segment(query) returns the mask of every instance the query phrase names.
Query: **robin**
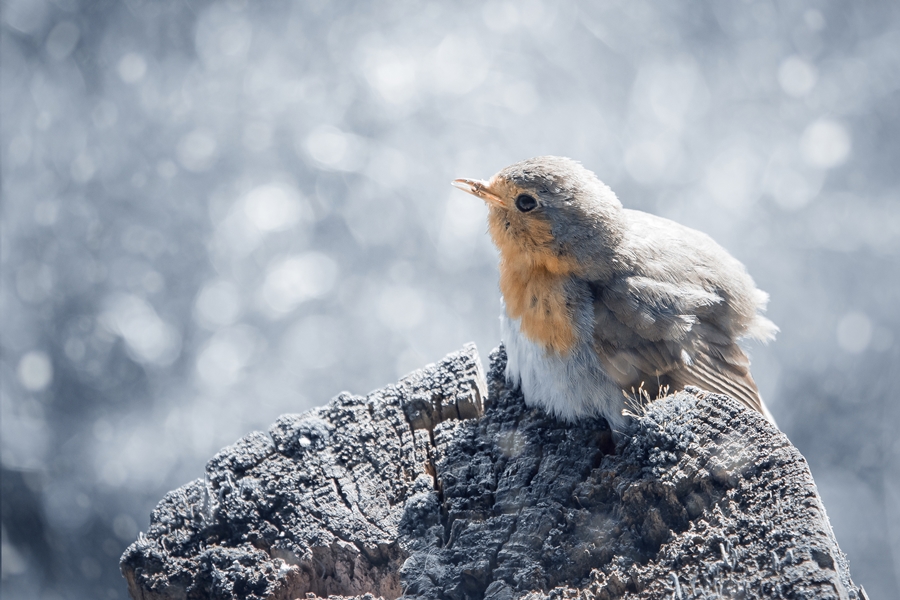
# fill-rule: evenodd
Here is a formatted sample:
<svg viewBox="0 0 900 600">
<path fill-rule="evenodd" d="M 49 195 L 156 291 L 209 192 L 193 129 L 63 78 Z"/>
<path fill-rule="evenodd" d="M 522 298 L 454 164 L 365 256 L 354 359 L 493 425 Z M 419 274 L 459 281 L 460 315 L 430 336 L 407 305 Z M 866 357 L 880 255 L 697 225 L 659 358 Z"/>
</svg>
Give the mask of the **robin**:
<svg viewBox="0 0 900 600">
<path fill-rule="evenodd" d="M 484 200 L 488 206 L 488 229 L 500 253 L 500 286 L 504 307 L 501 317 L 501 332 L 508 359 L 505 377 L 514 385 L 520 385 L 527 404 L 539 406 L 568 422 L 589 415 L 602 415 L 617 431 L 625 422 L 628 396 L 656 397 L 689 385 L 730 396 L 774 422 L 749 371 L 749 359 L 737 343 L 742 337 L 771 341 L 779 328 L 758 313 L 764 309 L 769 296 L 757 288 L 743 265 L 707 235 L 664 218 L 623 207 L 612 190 L 578 162 L 563 157 L 545 156 L 522 161 L 502 169 L 489 180 L 457 179 L 451 184 Z"/>
</svg>

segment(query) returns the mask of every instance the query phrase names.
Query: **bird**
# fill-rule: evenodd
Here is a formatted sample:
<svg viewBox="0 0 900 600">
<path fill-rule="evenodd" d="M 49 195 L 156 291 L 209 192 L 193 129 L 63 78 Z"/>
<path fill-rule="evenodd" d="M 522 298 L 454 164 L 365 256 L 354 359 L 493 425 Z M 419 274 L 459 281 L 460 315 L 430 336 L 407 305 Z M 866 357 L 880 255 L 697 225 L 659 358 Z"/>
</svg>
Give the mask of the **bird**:
<svg viewBox="0 0 900 600">
<path fill-rule="evenodd" d="M 763 315 L 769 296 L 758 288 L 742 263 L 706 234 L 665 218 L 624 207 L 612 189 L 579 162 L 566 157 L 539 156 L 508 165 L 488 180 L 459 178 L 452 185 L 486 202 L 488 231 L 499 252 L 499 286 L 502 297 L 501 339 L 507 354 L 505 380 L 521 389 L 527 406 L 538 407 L 566 422 L 602 415 L 614 431 L 622 431 L 633 413 L 628 406 L 644 397 L 651 400 L 690 386 L 731 397 L 775 423 L 750 373 L 748 356 L 737 342 L 744 339 L 773 340 L 779 328 Z"/>
</svg>

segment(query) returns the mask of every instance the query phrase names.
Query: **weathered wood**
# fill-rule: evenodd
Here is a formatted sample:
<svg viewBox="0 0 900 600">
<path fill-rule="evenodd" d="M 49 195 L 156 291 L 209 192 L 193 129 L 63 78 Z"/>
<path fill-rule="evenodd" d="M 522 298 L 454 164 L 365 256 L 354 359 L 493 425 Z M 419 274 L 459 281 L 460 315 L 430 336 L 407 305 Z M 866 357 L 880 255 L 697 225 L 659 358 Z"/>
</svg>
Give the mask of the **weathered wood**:
<svg viewBox="0 0 900 600">
<path fill-rule="evenodd" d="M 133 598 L 301 598 L 330 595 L 435 598 L 706 598 L 711 597 L 860 598 L 832 532 L 805 460 L 782 433 L 731 399 L 691 389 L 644 406 L 627 430 L 614 436 L 603 419 L 566 424 L 525 406 L 519 391 L 508 389 L 503 378 L 504 353 L 496 350 L 486 382 L 474 345 L 364 398 L 345 394 L 306 414 L 282 416 L 267 433 L 253 433 L 217 454 L 208 464 L 206 476 L 167 495 L 152 514 L 150 532 L 129 547 L 121 562 Z"/>
</svg>

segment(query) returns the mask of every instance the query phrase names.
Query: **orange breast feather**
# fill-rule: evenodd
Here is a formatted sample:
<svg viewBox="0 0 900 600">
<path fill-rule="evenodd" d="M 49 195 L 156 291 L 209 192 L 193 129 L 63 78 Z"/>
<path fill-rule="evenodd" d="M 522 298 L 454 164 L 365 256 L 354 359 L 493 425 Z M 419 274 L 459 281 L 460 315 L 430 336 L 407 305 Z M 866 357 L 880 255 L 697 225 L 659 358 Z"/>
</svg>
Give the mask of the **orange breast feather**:
<svg viewBox="0 0 900 600">
<path fill-rule="evenodd" d="M 522 333 L 532 341 L 559 355 L 567 355 L 575 345 L 576 338 L 572 317 L 572 310 L 567 304 L 564 284 L 576 270 L 574 262 L 553 253 L 546 244 L 546 237 L 550 235 L 549 226 L 532 222 L 526 231 L 520 231 L 516 238 L 511 238 L 499 220 L 491 219 L 490 227 L 492 236 L 500 251 L 500 289 L 505 300 L 508 316 L 519 321 Z"/>
</svg>

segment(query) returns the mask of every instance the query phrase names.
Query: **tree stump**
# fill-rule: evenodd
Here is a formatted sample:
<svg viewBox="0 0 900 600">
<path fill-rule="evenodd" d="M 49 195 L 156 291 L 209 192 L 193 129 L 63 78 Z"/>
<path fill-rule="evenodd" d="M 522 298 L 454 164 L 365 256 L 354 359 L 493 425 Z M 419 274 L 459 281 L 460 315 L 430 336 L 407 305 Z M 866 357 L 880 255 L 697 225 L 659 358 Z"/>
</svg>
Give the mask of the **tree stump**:
<svg viewBox="0 0 900 600">
<path fill-rule="evenodd" d="M 519 390 L 508 388 L 504 378 L 505 353 L 495 350 L 486 380 L 474 344 L 365 397 L 344 393 L 306 414 L 281 416 L 267 433 L 254 432 L 221 451 L 207 464 L 206 476 L 167 494 L 152 513 L 150 529 L 126 550 L 120 564 L 133 599 L 286 599 L 336 596 L 447 599 L 490 598 L 670 599 L 771 597 L 865 599 L 864 592 L 852 583 L 846 559 L 838 547 L 805 460 L 784 435 L 760 416 L 728 398 L 691 388 L 645 405 L 634 404 L 636 415 L 625 431 L 613 433 L 602 418 L 567 424 L 525 405 Z"/>
</svg>

